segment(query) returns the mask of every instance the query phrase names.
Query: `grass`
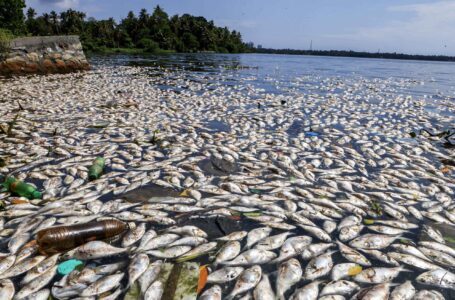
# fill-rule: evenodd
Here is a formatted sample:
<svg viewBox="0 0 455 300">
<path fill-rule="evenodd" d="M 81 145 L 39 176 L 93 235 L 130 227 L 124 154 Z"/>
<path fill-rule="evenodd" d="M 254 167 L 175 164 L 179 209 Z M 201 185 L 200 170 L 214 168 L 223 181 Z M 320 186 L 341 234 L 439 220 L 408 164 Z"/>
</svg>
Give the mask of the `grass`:
<svg viewBox="0 0 455 300">
<path fill-rule="evenodd" d="M 8 53 L 10 49 L 10 42 L 14 37 L 11 33 L 10 31 L 6 30 L 0 28 L 0 60 L 4 58 L 7 52 Z"/>
</svg>

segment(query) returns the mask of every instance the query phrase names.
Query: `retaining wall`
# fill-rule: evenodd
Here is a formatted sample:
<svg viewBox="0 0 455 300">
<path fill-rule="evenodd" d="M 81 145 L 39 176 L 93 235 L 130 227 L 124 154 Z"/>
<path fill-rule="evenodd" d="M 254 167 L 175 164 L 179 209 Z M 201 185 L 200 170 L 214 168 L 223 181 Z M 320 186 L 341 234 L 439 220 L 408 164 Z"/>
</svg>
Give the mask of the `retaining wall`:
<svg viewBox="0 0 455 300">
<path fill-rule="evenodd" d="M 90 66 L 85 56 L 78 36 L 46 36 L 44 37 L 32 37 L 20 38 L 12 40 L 10 44 L 10 50 L 6 53 L 0 53 L 0 74 L 6 75 L 15 74 L 52 73 L 65 73 L 90 69 Z"/>
</svg>

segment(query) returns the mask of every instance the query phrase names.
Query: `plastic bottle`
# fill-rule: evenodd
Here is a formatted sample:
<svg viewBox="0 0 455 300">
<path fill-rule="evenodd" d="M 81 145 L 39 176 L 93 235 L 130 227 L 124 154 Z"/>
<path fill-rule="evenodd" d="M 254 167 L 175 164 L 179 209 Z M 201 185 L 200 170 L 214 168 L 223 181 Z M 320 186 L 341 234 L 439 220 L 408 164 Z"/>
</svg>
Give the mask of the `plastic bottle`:
<svg viewBox="0 0 455 300">
<path fill-rule="evenodd" d="M 3 184 L 4 188 L 3 190 L 29 199 L 31 200 L 36 199 L 41 199 L 42 197 L 42 193 L 38 191 L 31 185 L 17 179 L 13 177 L 8 177 Z"/>
<path fill-rule="evenodd" d="M 90 181 L 91 180 L 95 180 L 99 178 L 102 174 L 105 166 L 105 159 L 101 157 L 97 157 L 94 161 L 92 165 L 89 169 L 89 173 L 88 171 Z"/>
<path fill-rule="evenodd" d="M 128 224 L 118 220 L 112 219 L 110 220 L 106 220 L 73 225 L 53 227 L 41 230 L 37 234 L 37 242 L 42 253 L 49 254 L 58 253 L 73 249 L 90 241 L 99 240 L 103 240 L 111 238 L 123 233 L 131 227 Z"/>
</svg>

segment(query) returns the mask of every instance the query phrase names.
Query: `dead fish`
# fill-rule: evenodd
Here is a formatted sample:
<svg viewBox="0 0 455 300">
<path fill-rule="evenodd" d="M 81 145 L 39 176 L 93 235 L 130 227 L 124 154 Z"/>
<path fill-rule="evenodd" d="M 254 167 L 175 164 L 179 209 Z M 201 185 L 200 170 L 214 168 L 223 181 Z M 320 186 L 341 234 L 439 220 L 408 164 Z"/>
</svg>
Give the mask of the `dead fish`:
<svg viewBox="0 0 455 300">
<path fill-rule="evenodd" d="M 301 288 L 295 290 L 290 299 L 293 300 L 317 300 L 318 298 L 319 290 L 319 286 L 322 282 L 317 280 L 310 283 Z"/>
<path fill-rule="evenodd" d="M 334 281 L 330 282 L 324 286 L 319 295 L 319 296 L 336 295 L 341 295 L 346 296 L 350 295 L 355 291 L 360 289 L 360 287 L 355 283 L 351 281 L 345 280 L 342 280 L 338 281 Z"/>
<path fill-rule="evenodd" d="M 262 278 L 261 280 L 255 288 L 253 292 L 253 298 L 256 300 L 275 300 L 276 298 L 271 286 L 268 275 L 264 274 L 262 274 Z"/>
<path fill-rule="evenodd" d="M 215 259 L 215 264 L 217 264 L 221 263 L 225 261 L 231 260 L 238 256 L 240 252 L 241 248 L 241 244 L 237 241 L 230 241 L 225 244 L 219 251 Z"/>
<path fill-rule="evenodd" d="M 416 292 L 416 288 L 412 285 L 411 281 L 407 280 L 402 284 L 394 288 L 390 295 L 390 300 L 411 300 L 414 296 Z"/>
<path fill-rule="evenodd" d="M 200 256 L 201 255 L 207 253 L 211 251 L 217 247 L 217 243 L 215 242 L 210 242 L 198 246 L 189 251 L 185 253 L 184 257 Z"/>
<path fill-rule="evenodd" d="M 2 279 L 4 280 L 0 280 L 0 299 L 10 300 L 14 298 L 13 297 L 15 293 L 15 289 L 14 285 L 12 281 L 8 279 Z"/>
<path fill-rule="evenodd" d="M 392 281 L 395 277 L 397 277 L 399 273 L 403 271 L 407 271 L 402 266 L 394 268 L 383 268 L 379 267 L 369 268 L 364 270 L 358 274 L 353 277 L 355 281 L 363 283 L 371 283 L 376 284 L 381 283 L 388 282 Z"/>
<path fill-rule="evenodd" d="M 288 259 L 298 255 L 305 251 L 306 247 L 310 245 L 312 241 L 312 238 L 308 236 L 299 236 L 295 237 L 291 237 L 285 241 L 280 249 L 280 253 L 278 257 L 273 261 L 275 262 L 281 262 Z M 326 249 L 321 252 L 321 253 L 326 250 Z"/>
<path fill-rule="evenodd" d="M 154 250 L 148 250 L 146 253 L 156 257 L 159 258 L 167 259 L 176 258 L 181 256 L 184 254 L 188 253 L 192 248 L 189 246 L 175 246 L 169 248 Z"/>
<path fill-rule="evenodd" d="M 350 299 L 361 300 L 359 299 L 366 300 L 386 300 L 389 298 L 390 284 L 388 283 L 384 283 L 369 287 L 361 290 Z"/>
<path fill-rule="evenodd" d="M 216 283 L 223 284 L 227 282 L 231 281 L 235 279 L 244 271 L 244 267 L 225 267 L 223 268 L 212 272 L 208 275 L 207 282 L 212 283 Z"/>
<path fill-rule="evenodd" d="M 83 291 L 80 295 L 83 297 L 87 297 L 99 295 L 109 291 L 117 287 L 124 276 L 124 273 L 120 273 L 118 274 L 110 275 L 106 276 L 90 285 L 85 289 Z"/>
<path fill-rule="evenodd" d="M 260 266 L 255 265 L 250 268 L 243 271 L 238 278 L 234 287 L 230 294 L 225 298 L 228 299 L 232 299 L 236 296 L 240 294 L 244 293 L 254 288 L 259 282 L 261 278 L 262 274 L 262 270 Z"/>
<path fill-rule="evenodd" d="M 360 248 L 370 250 L 379 250 L 387 247 L 400 237 L 401 236 L 393 236 L 377 234 L 365 234 L 353 240 L 349 243 L 350 246 L 356 248 Z"/>
<path fill-rule="evenodd" d="M 31 281 L 20 290 L 15 296 L 15 298 L 20 299 L 24 298 L 38 291 L 42 288 L 49 284 L 53 278 L 56 274 L 57 268 L 57 266 L 54 266 L 42 274 Z"/>
<path fill-rule="evenodd" d="M 34 256 L 36 257 L 26 259 L 14 265 L 2 274 L 0 275 L 0 279 L 2 279 L 14 277 L 24 273 L 31 269 L 37 265 L 47 257 L 43 256 Z"/>
<path fill-rule="evenodd" d="M 275 258 L 276 258 L 276 254 L 273 252 L 265 250 L 251 249 L 242 253 L 234 259 L 230 261 L 222 262 L 222 264 L 232 266 L 246 266 L 256 264 L 263 264 L 269 262 Z"/>
<path fill-rule="evenodd" d="M 140 253 L 139 253 L 132 259 L 128 268 L 129 279 L 128 282 L 128 286 L 131 286 L 147 269 L 150 262 L 149 258 L 146 254 Z"/>
<path fill-rule="evenodd" d="M 201 300 L 221 300 L 222 298 L 222 290 L 220 286 L 219 285 L 215 285 L 203 292 L 199 298 Z"/>
<path fill-rule="evenodd" d="M 303 272 L 299 262 L 297 259 L 292 258 L 285 262 L 280 265 L 278 269 L 278 273 L 277 277 L 276 286 L 277 297 L 280 299 L 285 299 L 284 295 L 288 289 L 301 280 Z"/>
<path fill-rule="evenodd" d="M 333 261 L 331 257 L 332 253 L 334 252 L 328 252 L 326 253 L 318 256 L 312 259 L 305 268 L 304 277 L 307 280 L 313 280 L 320 277 L 324 276 L 330 272 L 332 270 L 333 266 Z"/>
<path fill-rule="evenodd" d="M 124 248 L 128 247 L 134 244 L 142 238 L 145 233 L 146 229 L 145 223 L 140 224 L 134 228 L 129 230 L 125 235 L 122 240 L 121 246 Z"/>
<path fill-rule="evenodd" d="M 331 277 L 332 281 L 337 281 L 341 279 L 345 278 L 349 276 L 354 276 L 358 274 L 362 271 L 362 267 L 358 264 L 354 263 L 340 263 L 342 264 L 337 264 L 332 268 Z"/>
<path fill-rule="evenodd" d="M 455 274 L 443 269 L 434 269 L 436 270 L 431 270 L 421 274 L 417 276 L 416 281 L 422 284 L 427 285 L 434 286 L 440 288 L 445 288 L 455 290 Z"/>
<path fill-rule="evenodd" d="M 160 260 L 150 263 L 144 273 L 140 276 L 139 276 L 138 280 L 142 296 L 143 294 L 144 296 L 146 292 L 149 287 L 158 277 L 161 271 L 163 262 Z"/>
<path fill-rule="evenodd" d="M 246 248 L 250 248 L 251 247 L 256 243 L 261 240 L 269 236 L 272 230 L 270 227 L 259 227 L 261 228 L 256 228 L 250 231 L 247 236 Z"/>
<path fill-rule="evenodd" d="M 68 252 L 63 256 L 65 259 L 74 258 L 82 260 L 97 259 L 117 255 L 125 252 L 129 250 L 125 248 L 118 248 L 110 245 L 102 241 L 91 241 Z"/>
<path fill-rule="evenodd" d="M 362 266 L 371 266 L 371 262 L 363 255 L 357 251 L 349 247 L 338 241 L 337 240 L 337 244 L 341 253 L 344 258 L 351 262 L 357 263 L 358 264 Z"/>
<path fill-rule="evenodd" d="M 217 240 L 224 241 L 238 241 L 242 240 L 246 235 L 247 237 L 248 232 L 246 231 L 241 231 L 237 232 L 233 232 L 229 234 L 228 235 L 223 237 L 217 238 Z"/>
</svg>

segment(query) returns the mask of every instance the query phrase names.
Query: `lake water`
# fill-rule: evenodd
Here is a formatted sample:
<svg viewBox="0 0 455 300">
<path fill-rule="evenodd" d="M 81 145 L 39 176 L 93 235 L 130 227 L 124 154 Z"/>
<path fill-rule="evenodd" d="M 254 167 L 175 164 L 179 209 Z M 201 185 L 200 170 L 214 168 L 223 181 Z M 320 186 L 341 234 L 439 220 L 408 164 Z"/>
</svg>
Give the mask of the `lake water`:
<svg viewBox="0 0 455 300">
<path fill-rule="evenodd" d="M 307 56 L 298 55 L 250 54 L 172 54 L 168 55 L 132 56 L 118 55 L 103 57 L 95 56 L 90 59 L 95 68 L 107 66 L 143 66 L 151 76 L 159 76 L 162 80 L 166 79 L 166 73 L 171 79 L 178 76 L 204 83 L 234 85 L 245 84 L 244 92 L 248 93 L 248 86 L 263 89 L 264 94 L 285 95 L 300 93 L 309 94 L 314 93 L 322 96 L 344 93 L 346 85 L 354 86 L 360 83 L 382 84 L 384 89 L 371 88 L 374 92 L 368 91 L 368 97 L 401 97 L 411 96 L 417 100 L 424 100 L 424 106 L 426 110 L 442 117 L 450 117 L 445 124 L 450 125 L 455 115 L 454 105 L 455 101 L 455 63 L 406 60 L 374 59 L 364 58 Z M 162 83 L 162 89 L 182 90 L 184 87 L 169 86 Z M 332 88 L 327 88 L 326 83 L 332 84 Z M 336 87 L 343 84 L 342 88 Z"/>
</svg>

